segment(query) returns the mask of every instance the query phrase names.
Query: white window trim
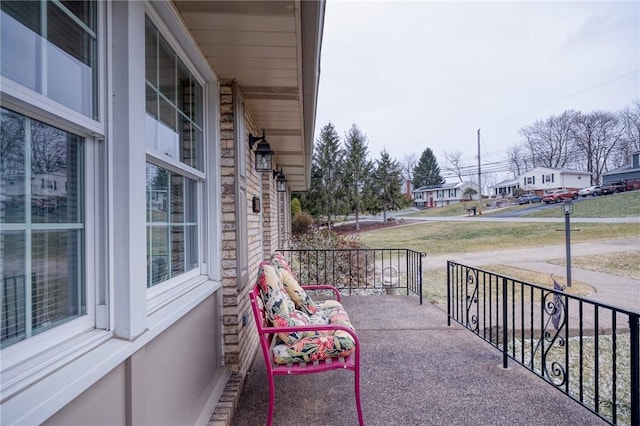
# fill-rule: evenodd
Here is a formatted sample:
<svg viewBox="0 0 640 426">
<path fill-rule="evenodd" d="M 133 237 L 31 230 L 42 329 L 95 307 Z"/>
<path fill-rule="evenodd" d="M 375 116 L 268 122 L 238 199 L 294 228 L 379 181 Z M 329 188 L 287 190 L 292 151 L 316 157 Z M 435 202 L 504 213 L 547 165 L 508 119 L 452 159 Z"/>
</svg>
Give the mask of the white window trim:
<svg viewBox="0 0 640 426">
<path fill-rule="evenodd" d="M 0 396 L 2 402 L 2 416 L 3 424 L 41 424 L 107 374 L 154 339 L 182 317 L 220 289 L 220 283 L 205 281 L 171 303 L 161 307 L 148 317 L 147 332 L 132 341 L 113 338 L 113 333 L 102 330 L 93 330 L 61 344 L 46 365 L 39 359 L 29 360 L 34 365 L 21 365 L 20 370 L 14 372 L 10 383 L 4 383 L 4 376 Z M 50 354 L 42 354 L 42 358 Z"/>
<path fill-rule="evenodd" d="M 92 329 L 96 328 L 96 295 L 100 286 L 104 284 L 104 278 L 96 275 L 96 266 L 98 262 L 105 261 L 97 257 L 97 247 L 105 242 L 100 240 L 96 231 L 99 224 L 98 212 L 100 208 L 97 203 L 100 198 L 104 199 L 106 192 L 103 185 L 99 185 L 91 172 L 89 165 L 96 161 L 97 150 L 95 145 L 101 143 L 85 135 L 80 134 L 84 139 L 84 183 L 85 191 L 83 195 L 85 214 L 83 227 L 84 235 L 84 251 L 83 255 L 85 267 L 83 280 L 84 284 L 86 313 L 81 316 L 15 343 L 1 350 L 2 359 L 1 370 L 3 386 L 5 379 L 5 372 L 13 368 L 25 360 L 35 357 L 40 353 L 44 353 L 61 342 Z M 19 112 L 30 119 L 34 119 L 28 110 Z M 44 124 L 60 128 L 57 123 L 46 121 Z M 64 226 L 58 226 L 51 224 L 52 229 L 64 228 Z M 4 229 L 12 228 L 10 224 L 2 224 Z M 45 364 L 49 363 L 45 356 Z"/>
<path fill-rule="evenodd" d="M 104 137 L 104 128 L 103 123 L 94 120 L 80 113 L 54 101 L 38 93 L 20 85 L 9 79 L 0 75 L 0 85 L 2 97 L 2 105 L 7 108 L 25 115 L 31 118 L 45 123 L 62 129 L 81 136 L 95 137 L 99 139 Z"/>
<path fill-rule="evenodd" d="M 54 366 L 59 359 L 85 345 L 92 345 L 95 339 L 87 337 L 87 333 L 104 334 L 105 330 L 97 330 L 96 317 L 98 294 L 107 284 L 107 279 L 96 272 L 107 266 L 98 264 L 105 261 L 104 252 L 99 247 L 106 245 L 106 241 L 100 230 L 106 225 L 99 212 L 107 207 L 102 204 L 107 197 L 106 183 L 92 173 L 95 165 L 104 163 L 106 158 L 101 160 L 96 156 L 105 154 L 97 145 L 103 142 L 105 134 L 104 124 L 32 90 L 18 84 L 0 75 L 1 101 L 2 107 L 12 110 L 29 118 L 84 138 L 84 192 L 83 197 L 85 210 L 84 225 L 84 277 L 86 313 L 78 318 L 69 321 L 15 343 L 1 350 L 0 392 L 4 401 L 6 388 L 26 379 L 34 380 L 39 375 L 46 374 L 48 367 Z M 98 71 L 97 92 L 99 97 L 104 95 L 104 64 L 101 58 L 105 55 L 105 43 L 101 41 L 105 35 L 105 8 L 98 6 L 97 10 L 98 18 Z M 99 118 L 104 117 L 104 110 L 99 107 Z M 99 327 L 105 328 L 104 320 Z"/>
<path fill-rule="evenodd" d="M 221 255 L 219 251 L 220 244 L 211 245 L 221 238 L 219 234 L 221 216 L 217 210 L 220 204 L 219 175 L 219 137 L 217 118 L 219 109 L 217 105 L 218 87 L 218 80 L 190 34 L 185 30 L 174 7 L 165 3 L 156 3 L 152 4 L 147 2 L 145 6 L 145 13 L 163 38 L 186 67 L 193 77 L 203 87 L 203 151 L 204 167 L 202 172 L 147 146 L 146 151 L 147 162 L 162 167 L 199 182 L 198 187 L 198 258 L 199 268 L 184 273 L 147 289 L 147 313 L 150 314 L 200 284 L 203 279 L 211 279 L 221 282 Z"/>
<path fill-rule="evenodd" d="M 147 162 L 159 166 L 163 168 L 194 180 L 202 182 L 206 180 L 205 173 L 202 172 L 166 155 L 163 154 L 147 146 Z"/>
</svg>

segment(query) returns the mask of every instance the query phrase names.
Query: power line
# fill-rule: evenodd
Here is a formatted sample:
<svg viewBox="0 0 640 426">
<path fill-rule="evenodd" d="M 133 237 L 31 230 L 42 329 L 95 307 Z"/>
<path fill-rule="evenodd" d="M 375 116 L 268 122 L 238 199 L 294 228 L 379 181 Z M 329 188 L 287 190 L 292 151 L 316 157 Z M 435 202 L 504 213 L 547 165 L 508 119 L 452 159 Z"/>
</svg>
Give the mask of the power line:
<svg viewBox="0 0 640 426">
<path fill-rule="evenodd" d="M 496 125 L 537 109 L 559 102 L 594 89 L 598 88 L 618 80 L 629 76 L 639 72 L 640 69 L 636 69 L 634 70 L 595 85 L 569 94 L 565 96 L 546 103 L 541 104 L 515 114 L 496 121 L 485 125 L 480 128 L 484 128 Z"/>
</svg>

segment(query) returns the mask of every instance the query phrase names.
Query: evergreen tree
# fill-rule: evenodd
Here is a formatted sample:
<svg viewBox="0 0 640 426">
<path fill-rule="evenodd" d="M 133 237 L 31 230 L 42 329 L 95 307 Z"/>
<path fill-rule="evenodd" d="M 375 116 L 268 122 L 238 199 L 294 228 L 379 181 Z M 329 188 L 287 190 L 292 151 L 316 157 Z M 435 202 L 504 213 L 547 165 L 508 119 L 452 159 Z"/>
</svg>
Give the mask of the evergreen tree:
<svg viewBox="0 0 640 426">
<path fill-rule="evenodd" d="M 294 216 L 302 211 L 301 204 L 299 198 L 295 197 L 293 197 L 290 204 L 290 212 L 291 216 Z"/>
<path fill-rule="evenodd" d="M 425 186 L 440 185 L 445 182 L 440 173 L 440 168 L 434 155 L 430 148 L 426 148 L 422 154 L 418 163 L 413 170 L 413 184 L 415 189 Z"/>
<path fill-rule="evenodd" d="M 332 217 L 338 214 L 341 206 L 341 197 L 340 192 L 342 176 L 344 153 L 340 146 L 340 139 L 332 123 L 329 123 L 321 129 L 319 137 L 314 148 L 313 162 L 312 166 L 310 192 L 308 199 L 313 206 L 309 206 L 309 211 L 317 216 L 325 215 L 327 219 L 327 226 L 332 227 Z"/>
<path fill-rule="evenodd" d="M 399 162 L 392 160 L 386 149 L 382 150 L 380 159 L 376 163 L 376 167 L 374 181 L 375 195 L 377 210 L 383 211 L 383 218 L 385 225 L 387 220 L 387 211 L 397 210 L 403 207 L 405 204 L 404 194 L 402 193 L 403 175 L 403 167 Z"/>
<path fill-rule="evenodd" d="M 354 213 L 356 222 L 356 230 L 360 230 L 359 223 L 360 214 L 364 211 L 365 197 L 365 192 L 370 184 L 370 178 L 372 166 L 372 162 L 368 159 L 368 150 L 366 137 L 354 123 L 351 128 L 345 135 L 345 164 L 343 182 L 343 189 L 349 213 Z"/>
</svg>

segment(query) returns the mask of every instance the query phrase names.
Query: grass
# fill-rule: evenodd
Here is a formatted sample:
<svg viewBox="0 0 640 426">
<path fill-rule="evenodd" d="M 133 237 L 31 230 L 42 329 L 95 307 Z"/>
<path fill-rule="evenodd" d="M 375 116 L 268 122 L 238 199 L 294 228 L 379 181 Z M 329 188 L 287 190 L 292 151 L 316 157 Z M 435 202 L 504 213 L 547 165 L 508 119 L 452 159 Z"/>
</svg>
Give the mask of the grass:
<svg viewBox="0 0 640 426">
<path fill-rule="evenodd" d="M 478 266 L 477 268 L 489 271 L 495 274 L 506 276 L 514 279 L 539 285 L 544 287 L 553 288 L 553 283 L 549 274 L 500 264 Z M 439 268 L 441 269 L 429 270 L 424 273 L 423 286 L 425 298 L 433 303 L 446 305 L 446 285 L 447 279 L 446 272 L 446 268 Z M 566 293 L 576 296 L 586 296 L 595 293 L 595 289 L 589 284 L 576 280 L 572 280 L 572 287 L 565 289 Z M 555 277 L 559 284 L 565 285 L 565 277 Z"/>
<path fill-rule="evenodd" d="M 594 197 L 574 204 L 572 217 L 585 218 L 624 217 L 640 217 L 640 191 L 629 192 L 598 197 Z M 563 217 L 560 207 L 554 208 L 546 209 L 529 214 L 525 217 Z"/>
<path fill-rule="evenodd" d="M 360 234 L 360 240 L 366 247 L 385 248 L 409 248 L 432 255 L 478 252 L 488 250 L 498 250 L 559 244 L 564 244 L 564 225 L 555 223 L 516 223 L 494 222 L 473 222 L 428 222 L 372 231 Z M 631 224 L 607 223 L 582 223 L 571 228 L 580 230 L 572 233 L 572 243 L 610 239 L 620 239 L 639 238 L 640 228 Z"/>
<path fill-rule="evenodd" d="M 487 250 L 502 250 L 564 243 L 564 224 L 491 222 L 470 222 L 431 222 L 368 232 L 360 235 L 360 241 L 370 247 L 410 248 L 433 255 L 465 253 Z M 554 365 L 567 365 L 568 393 L 579 400 L 584 385 L 584 405 L 594 408 L 596 399 L 595 376 L 598 375 L 600 410 L 604 416 L 610 416 L 613 408 L 613 394 L 617 399 L 617 424 L 630 424 L 630 369 L 628 361 L 623 361 L 629 352 L 629 335 L 622 333 L 614 343 L 611 336 L 601 335 L 596 338 L 588 336 L 582 339 L 572 337 L 566 342 L 569 360 L 565 361 L 565 351 L 554 348 L 548 354 L 547 365 L 553 372 Z M 574 207 L 573 217 L 595 218 L 610 217 L 640 217 L 640 191 L 579 201 Z M 577 268 L 640 279 L 640 264 L 638 260 L 638 250 L 604 255 L 572 257 L 572 265 Z M 640 228 L 637 224 L 591 223 L 572 224 L 572 242 L 600 241 L 611 239 L 631 239 L 640 237 Z M 498 264 L 478 268 L 527 282 L 553 287 L 549 274 Z M 446 268 L 425 271 L 423 285 L 426 299 L 434 303 L 446 304 Z M 446 216 L 467 215 L 465 204 L 421 211 L 413 216 Z M 583 296 L 594 293 L 595 289 L 586 283 L 573 280 L 572 287 L 564 290 L 572 294 Z M 511 349 L 519 353 L 519 347 L 525 346 L 524 354 L 532 354 L 530 348 L 537 346 L 537 340 L 510 341 Z M 562 217 L 560 207 L 545 209 L 528 217 Z M 612 380 L 610 367 L 616 359 L 623 360 L 617 364 L 617 383 Z M 510 206 L 499 211 L 522 210 L 530 206 Z M 541 366 L 541 355 L 537 352 L 534 356 L 536 366 Z M 564 259 L 555 259 L 549 263 L 564 265 Z M 484 209 L 482 215 L 491 215 L 490 211 Z M 520 360 L 526 365 L 531 359 Z M 556 278 L 563 285 L 561 276 Z M 584 382 L 576 381 L 581 376 Z M 537 374 L 544 374 L 537 368 Z M 594 360 L 598 360 L 598 370 Z"/>
<path fill-rule="evenodd" d="M 607 254 L 576 257 L 571 259 L 572 266 L 580 269 L 611 274 L 633 279 L 640 280 L 640 264 L 638 261 L 638 252 L 621 252 Z M 566 265 L 565 259 L 553 259 L 546 262 L 557 265 Z"/>
<path fill-rule="evenodd" d="M 464 215 L 468 215 L 467 208 L 474 206 L 478 206 L 479 203 L 476 199 L 471 201 L 465 201 L 461 203 L 446 205 L 448 206 L 436 207 L 422 210 L 408 214 L 404 217 L 437 217 L 435 216 L 447 217 Z M 484 211 L 486 203 L 490 200 L 483 200 L 480 204 L 483 211 Z"/>
<path fill-rule="evenodd" d="M 385 248 L 409 248 L 426 253 L 431 256 L 452 255 L 490 250 L 495 251 L 528 247 L 564 244 L 564 225 L 557 223 L 463 222 L 449 222 L 443 221 L 422 223 L 377 230 L 359 234 L 359 239 L 366 247 Z M 640 215 L 640 191 L 593 198 L 582 201 L 574 207 L 574 217 L 626 217 Z M 572 258 L 572 265 L 577 268 L 619 275 L 640 280 L 640 265 L 637 261 L 638 252 L 623 253 L 577 257 Z M 640 238 L 640 226 L 628 223 L 581 223 L 572 225 L 572 243 L 615 239 L 625 239 Z M 437 303 L 446 300 L 446 268 L 426 272 L 424 284 L 427 299 Z M 549 275 L 498 264 L 483 268 L 496 273 L 509 276 L 523 281 L 537 283 L 549 283 Z M 464 205 L 451 205 L 427 210 L 413 214 L 423 216 L 453 216 L 467 213 Z M 560 217 L 560 207 L 546 210 L 548 215 Z M 511 206 L 501 210 L 521 210 L 530 206 Z M 564 259 L 557 259 L 549 263 L 564 265 Z"/>
<path fill-rule="evenodd" d="M 622 193 L 599 197 L 587 197 L 574 204 L 574 211 L 571 217 L 584 218 L 625 217 L 640 217 L 640 191 Z M 479 204 L 478 200 L 473 200 L 441 207 L 430 208 L 406 215 L 406 217 L 437 217 L 466 216 L 468 207 Z M 501 200 L 487 199 L 480 202 L 482 214 L 489 216 L 493 214 L 528 209 L 532 205 L 510 205 L 507 199 Z M 563 217 L 559 204 L 557 208 L 550 208 L 528 214 L 522 217 Z M 500 208 L 496 209 L 488 206 L 496 203 L 504 205 Z"/>
<path fill-rule="evenodd" d="M 604 335 L 598 336 L 597 340 L 592 336 L 587 336 L 583 338 L 571 337 L 566 343 L 567 347 L 565 352 L 565 345 L 553 345 L 547 353 L 545 360 L 548 371 L 551 375 L 550 379 L 557 383 L 563 376 L 568 378 L 568 393 L 576 399 L 580 399 L 582 389 L 582 398 L 585 406 L 595 409 L 597 398 L 601 414 L 611 419 L 613 410 L 613 395 L 616 395 L 617 425 L 631 425 L 630 363 L 621 361 L 617 364 L 619 369 L 616 373 L 617 381 L 613 381 L 613 376 L 610 366 L 617 360 L 624 359 L 625 355 L 630 353 L 630 336 L 627 332 L 616 335 L 615 345 L 610 335 Z M 534 370 L 540 376 L 546 375 L 540 367 L 542 363 L 541 351 L 535 351 L 532 361 L 531 350 L 537 346 L 538 340 L 527 340 L 522 341 L 516 340 L 509 342 L 508 349 L 511 354 L 524 354 L 524 358 L 519 360 L 527 367 L 533 360 Z M 555 364 L 568 366 L 567 375 L 553 376 L 553 372 L 560 372 L 560 370 L 553 370 L 552 366 Z M 599 384 L 598 395 L 594 384 L 597 375 Z M 568 363 L 563 359 L 568 353 Z M 597 370 L 594 358 L 598 360 Z M 597 351 L 598 357 L 594 356 Z"/>
</svg>

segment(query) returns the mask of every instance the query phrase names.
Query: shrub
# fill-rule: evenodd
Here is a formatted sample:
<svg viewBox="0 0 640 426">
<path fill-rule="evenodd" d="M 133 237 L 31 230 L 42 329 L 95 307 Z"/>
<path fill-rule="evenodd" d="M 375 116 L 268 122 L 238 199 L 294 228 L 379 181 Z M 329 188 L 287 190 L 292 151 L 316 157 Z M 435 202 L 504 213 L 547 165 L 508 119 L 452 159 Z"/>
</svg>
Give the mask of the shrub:
<svg viewBox="0 0 640 426">
<path fill-rule="evenodd" d="M 366 277 L 372 276 L 372 269 L 375 265 L 373 256 L 369 257 L 355 249 L 364 248 L 357 236 L 345 236 L 328 229 L 321 229 L 294 236 L 292 243 L 292 249 L 301 250 L 290 262 L 295 270 L 299 272 L 302 280 L 307 284 L 323 284 L 330 283 L 340 288 L 351 287 L 367 286 Z"/>
<path fill-rule="evenodd" d="M 302 212 L 300 200 L 296 197 L 294 197 L 291 201 L 290 210 L 291 208 L 291 214 L 294 218 L 297 214 Z"/>
<path fill-rule="evenodd" d="M 310 249 L 312 250 L 335 249 L 351 249 L 364 248 L 360 242 L 357 234 L 348 236 L 339 234 L 333 230 L 325 229 L 320 229 L 312 232 L 308 232 L 304 234 L 298 235 L 292 240 L 292 248 L 300 250 Z"/>
<path fill-rule="evenodd" d="M 312 216 L 305 212 L 298 212 L 292 220 L 292 233 L 295 235 L 305 234 L 309 232 L 314 222 Z"/>
</svg>

